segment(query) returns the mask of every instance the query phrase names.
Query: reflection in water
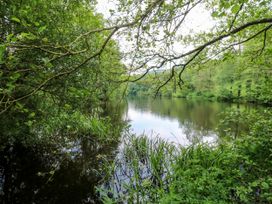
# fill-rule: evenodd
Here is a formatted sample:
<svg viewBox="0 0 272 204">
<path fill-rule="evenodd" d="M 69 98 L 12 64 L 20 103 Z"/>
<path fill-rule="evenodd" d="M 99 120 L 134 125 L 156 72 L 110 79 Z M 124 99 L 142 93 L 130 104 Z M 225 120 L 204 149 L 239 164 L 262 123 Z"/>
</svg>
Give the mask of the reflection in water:
<svg viewBox="0 0 272 204">
<path fill-rule="evenodd" d="M 20 130 L 12 129 L 14 122 L 14 118 L 3 118 L 5 126 L 0 126 L 0 202 L 5 204 L 16 203 L 98 203 L 95 188 L 104 176 L 104 172 L 101 170 L 102 162 L 101 158 L 105 158 L 109 161 L 114 159 L 118 150 L 122 149 L 118 141 L 106 142 L 98 141 L 90 135 L 82 135 L 70 136 L 64 133 L 64 136 L 57 135 L 48 142 L 43 140 L 33 133 L 31 133 L 27 127 L 20 127 Z M 134 99 L 128 101 L 128 106 L 123 107 L 121 103 L 120 110 L 114 107 L 110 108 L 111 118 L 116 124 L 121 123 L 121 116 L 124 115 L 125 119 L 129 119 L 133 131 L 138 134 L 146 133 L 152 137 L 157 135 L 171 142 L 187 145 L 198 142 L 213 142 L 217 140 L 218 136 L 216 129 L 220 119 L 219 113 L 234 105 L 222 103 L 193 101 L 195 102 L 178 99 Z M 250 106 L 240 106 L 235 108 L 244 109 L 250 109 Z M 235 124 L 235 128 L 239 133 L 239 126 Z"/>
<path fill-rule="evenodd" d="M 103 175 L 101 171 L 102 165 L 101 159 L 98 155 L 111 156 L 107 158 L 111 160 L 118 143 L 102 144 L 91 139 L 76 140 L 72 145 L 70 142 L 69 148 L 65 147 L 59 149 L 55 146 L 51 146 L 35 145 L 35 147 L 26 147 L 19 143 L 7 146 L 0 152 L 0 197 L 1 203 L 85 203 L 97 203 L 97 199 L 95 191 L 95 187 Z"/>
<path fill-rule="evenodd" d="M 236 106 L 235 104 L 222 103 L 205 101 L 190 101 L 182 99 L 151 99 L 147 98 L 141 99 L 138 98 L 128 99 L 128 110 L 124 118 L 130 122 L 132 131 L 138 135 L 145 134 L 152 138 L 158 136 L 170 142 L 186 146 L 191 144 L 200 142 L 209 143 L 215 143 L 218 139 L 218 134 L 216 129 L 222 116 L 222 113 L 228 108 Z M 250 109 L 250 106 L 240 105 L 239 109 Z"/>
<path fill-rule="evenodd" d="M 10 120 L 0 118 L 0 124 L 6 124 L 0 127 L 0 204 L 15 204 L 46 203 L 55 204 L 100 203 L 96 190 L 98 184 L 104 176 L 103 167 L 103 162 L 105 158 L 110 163 L 115 157 L 119 142 L 118 138 L 106 141 L 99 140 L 96 136 L 90 134 L 88 135 L 77 133 L 59 130 L 51 135 L 44 135 L 40 132 L 30 131 L 27 126 L 19 129 L 13 128 L 13 124 L 17 122 L 13 119 L 20 121 L 24 120 L 23 116 L 19 116 Z M 112 113 L 111 118 L 116 128 L 122 121 L 123 107 L 114 107 Z M 115 131 L 116 136 L 120 135 L 118 127 Z"/>
<path fill-rule="evenodd" d="M 185 121 L 182 125 L 179 120 L 174 118 L 159 116 L 150 112 L 138 112 L 137 110 L 130 106 L 128 112 L 127 116 L 130 121 L 132 131 L 138 135 L 145 134 L 150 137 L 156 137 L 158 136 L 172 143 L 176 143 L 185 146 L 189 145 L 193 143 L 199 142 L 201 136 L 204 142 L 209 142 L 211 143 L 216 141 L 217 135 L 212 131 L 207 131 L 204 129 L 200 129 L 198 130 L 194 128 L 194 124 L 189 121 Z"/>
</svg>

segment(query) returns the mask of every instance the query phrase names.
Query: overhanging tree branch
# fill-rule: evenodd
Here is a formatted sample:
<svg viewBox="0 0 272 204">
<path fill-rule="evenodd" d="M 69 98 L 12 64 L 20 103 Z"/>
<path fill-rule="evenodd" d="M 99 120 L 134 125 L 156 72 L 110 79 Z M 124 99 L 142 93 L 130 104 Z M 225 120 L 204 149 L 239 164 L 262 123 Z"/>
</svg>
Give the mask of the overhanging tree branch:
<svg viewBox="0 0 272 204">
<path fill-rule="evenodd" d="M 175 69 L 175 67 L 182 67 L 179 73 L 179 81 L 178 83 L 180 87 L 183 81 L 181 77 L 181 76 L 185 69 L 204 49 L 213 44 L 225 38 L 235 34 L 249 27 L 260 24 L 265 24 L 270 23 L 270 25 L 266 27 L 252 36 L 243 41 L 229 45 L 232 47 L 236 45 L 244 43 L 254 38 L 260 34 L 264 32 L 265 34 L 264 40 L 264 44 L 263 48 L 265 46 L 266 34 L 267 30 L 269 30 L 272 26 L 272 18 L 267 18 L 269 19 L 263 19 L 247 23 L 235 29 L 234 29 L 227 33 L 219 36 L 196 48 L 176 57 L 166 60 L 163 61 L 163 65 L 166 61 L 171 61 L 183 58 L 192 54 L 195 53 L 185 64 L 181 64 L 178 66 L 176 65 L 171 69 Z M 169 78 L 161 85 L 157 88 L 155 96 L 156 95 L 158 95 L 160 89 L 168 83 L 174 76 L 175 75 L 171 74 Z M 173 70 L 172 71 L 171 73 L 173 73 Z"/>
<path fill-rule="evenodd" d="M 41 82 L 38 86 L 26 94 L 17 98 L 10 100 L 10 98 L 5 102 L 9 104 L 22 100 L 34 94 L 40 90 L 51 81 L 53 80 L 72 73 L 77 71 L 85 65 L 91 60 L 101 55 L 108 43 L 115 33 L 123 28 L 131 28 L 136 25 L 141 26 L 145 19 L 150 15 L 151 15 L 155 8 L 159 8 L 165 0 L 156 0 L 148 6 L 144 13 L 131 22 L 130 22 L 109 27 L 95 29 L 85 33 L 79 36 L 73 41 L 68 45 L 71 46 L 80 40 L 91 34 L 104 32 L 106 31 L 110 31 L 110 33 L 101 46 L 98 51 L 89 57 L 84 60 L 73 68 L 67 71 L 57 73 Z M 184 59 L 185 57 L 193 55 L 185 64 L 181 64 L 183 67 L 179 75 L 183 72 L 186 66 L 190 63 L 206 48 L 230 36 L 232 36 L 255 25 L 268 24 L 272 24 L 272 18 L 264 18 L 260 19 L 246 23 L 236 28 L 232 29 L 228 32 L 220 35 L 201 45 L 180 55 L 164 57 L 162 53 L 162 57 L 158 56 L 161 61 L 156 64 L 149 67 L 147 66 L 146 70 L 138 79 L 132 81 L 138 80 L 144 77 L 149 71 L 153 69 L 162 67 L 169 62 L 173 62 L 175 61 Z M 39 49 L 50 54 L 60 57 L 72 54 L 80 54 L 82 51 L 74 52 L 60 53 L 41 47 L 34 47 L 34 49 Z M 139 66 L 140 68 L 144 68 L 146 66 Z M 266 39 L 266 30 L 264 38 Z M 188 14 L 185 12 L 184 17 Z M 166 84 L 170 81 L 167 79 Z M 174 66 L 173 69 L 174 69 L 178 66 Z M 181 20 L 182 23 L 185 20 Z M 83 53 L 86 50 L 82 50 Z M 264 47 L 265 45 L 265 40 L 264 41 Z M 240 9 L 242 9 L 242 4 Z M 186 11 L 188 12 L 188 7 Z M 269 27 L 267 30 L 271 28 Z M 145 64 L 147 65 L 147 62 Z"/>
</svg>

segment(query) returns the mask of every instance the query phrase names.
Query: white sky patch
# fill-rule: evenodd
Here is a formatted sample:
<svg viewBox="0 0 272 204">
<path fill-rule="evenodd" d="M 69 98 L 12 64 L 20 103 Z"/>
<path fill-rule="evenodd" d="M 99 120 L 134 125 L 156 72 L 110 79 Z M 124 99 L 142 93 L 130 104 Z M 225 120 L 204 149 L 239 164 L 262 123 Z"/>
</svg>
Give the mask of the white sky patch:
<svg viewBox="0 0 272 204">
<path fill-rule="evenodd" d="M 114 1 L 108 0 L 98 0 L 97 3 L 97 7 L 96 5 L 97 12 L 101 13 L 102 14 L 103 14 L 106 19 L 110 17 L 111 13 L 110 15 L 110 9 L 115 9 L 116 6 L 115 5 Z"/>
<path fill-rule="evenodd" d="M 185 31 L 188 35 L 191 31 L 195 32 L 204 31 L 208 29 L 210 29 L 215 25 L 215 21 L 212 18 L 208 10 L 206 10 L 202 4 L 199 4 L 190 12 L 186 18 L 186 26 L 187 30 Z M 111 15 L 110 12 L 111 9 L 116 9 L 116 5 L 113 0 L 98 0 L 96 8 L 97 8 L 97 12 L 102 13 L 107 20 Z"/>
</svg>

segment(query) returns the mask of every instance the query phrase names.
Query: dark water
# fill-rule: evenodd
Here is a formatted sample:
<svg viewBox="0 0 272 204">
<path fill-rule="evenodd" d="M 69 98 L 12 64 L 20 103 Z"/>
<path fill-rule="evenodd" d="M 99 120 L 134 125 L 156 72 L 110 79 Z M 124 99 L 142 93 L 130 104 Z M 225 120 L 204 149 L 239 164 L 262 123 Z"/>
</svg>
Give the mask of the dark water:
<svg viewBox="0 0 272 204">
<path fill-rule="evenodd" d="M 106 156 L 109 161 L 114 154 L 114 150 L 117 148 L 117 144 L 112 144 L 104 145 L 88 139 L 84 141 L 80 141 L 73 148 L 66 152 L 61 152 L 58 148 L 50 146 L 46 147 L 42 146 L 26 147 L 21 144 L 14 144 L 3 149 L 0 153 L 0 203 L 88 203 L 96 203 L 97 196 L 95 193 L 95 187 L 103 177 L 103 173 L 100 169 L 102 168 L 102 160 L 98 155 Z"/>
<path fill-rule="evenodd" d="M 15 140 L 6 142 L 3 138 L 7 137 L 2 131 L 0 137 L 0 203 L 99 203 L 95 187 L 100 184 L 105 175 L 102 164 L 105 158 L 110 161 L 114 159 L 121 142 L 117 140 L 107 143 L 95 140 L 91 135 L 80 135 L 72 137 L 65 135 L 61 138 L 53 138 L 54 142 L 49 144 L 41 141 L 24 142 L 24 138 L 31 137 L 26 133 L 18 132 Z M 224 111 L 231 107 L 240 110 L 244 109 L 249 111 L 255 108 L 251 106 L 213 102 L 193 101 L 188 101 L 181 99 L 130 99 L 125 105 L 118 109 L 119 112 L 112 116 L 117 123 L 121 122 L 122 118 L 130 121 L 131 131 L 137 134 L 146 133 L 151 137 L 158 136 L 170 142 L 186 145 L 196 142 L 214 142 L 218 140 L 219 135 L 216 129 Z M 68 142 L 63 138 L 69 137 Z"/>
</svg>

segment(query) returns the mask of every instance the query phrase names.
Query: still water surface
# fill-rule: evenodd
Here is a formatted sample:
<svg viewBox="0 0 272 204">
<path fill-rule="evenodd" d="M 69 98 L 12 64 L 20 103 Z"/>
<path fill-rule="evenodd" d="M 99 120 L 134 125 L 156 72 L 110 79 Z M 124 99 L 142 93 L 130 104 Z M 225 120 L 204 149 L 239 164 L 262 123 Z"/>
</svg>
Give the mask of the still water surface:
<svg viewBox="0 0 272 204">
<path fill-rule="evenodd" d="M 138 135 L 144 134 L 151 138 L 154 137 L 159 137 L 172 143 L 179 144 L 186 146 L 196 142 L 211 143 L 215 143 L 220 138 L 217 129 L 221 119 L 225 116 L 223 115 L 232 108 L 235 110 L 245 110 L 250 111 L 255 108 L 251 105 L 243 105 L 227 103 L 203 101 L 191 101 L 183 99 L 166 99 L 168 98 L 159 99 L 143 98 L 145 99 L 135 98 L 128 100 L 128 106 L 124 118 L 129 121 L 131 127 L 131 131 Z"/>
</svg>

